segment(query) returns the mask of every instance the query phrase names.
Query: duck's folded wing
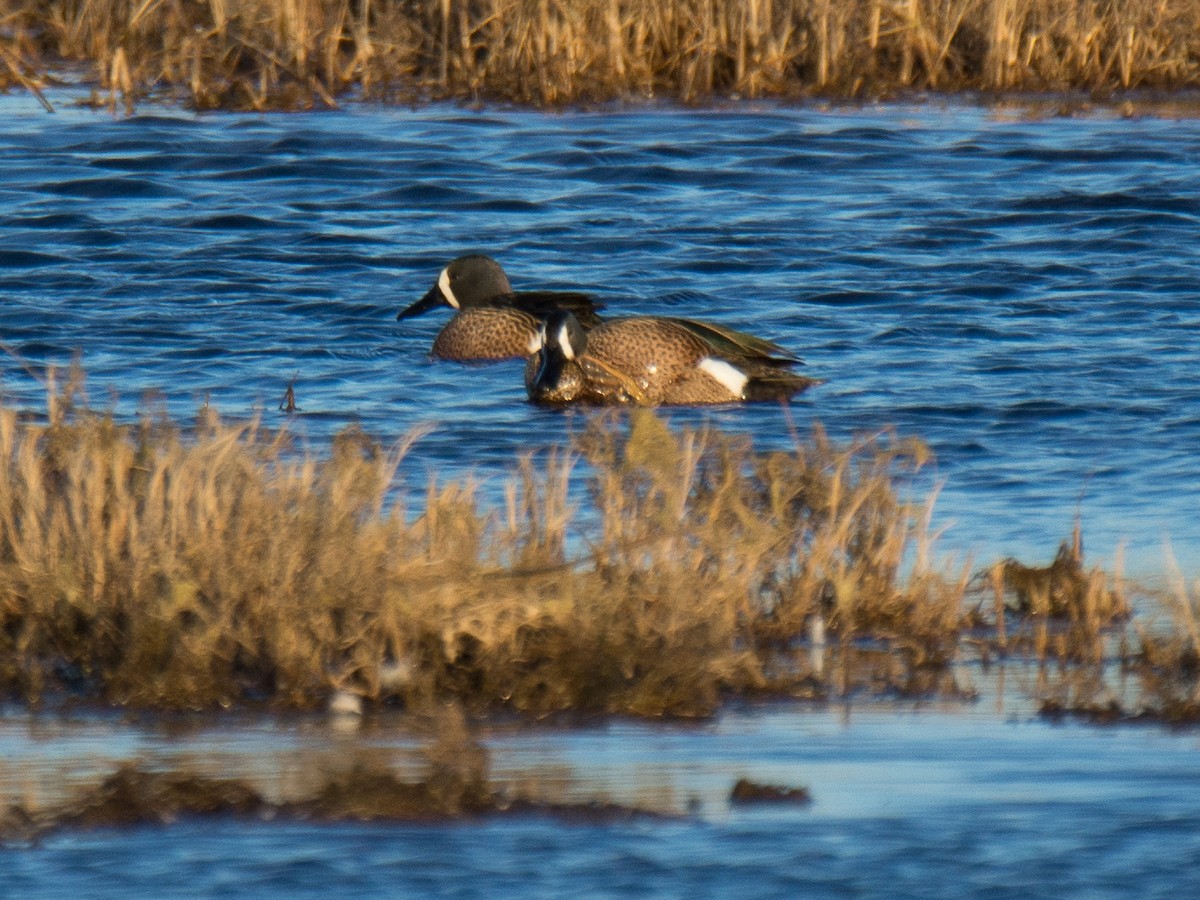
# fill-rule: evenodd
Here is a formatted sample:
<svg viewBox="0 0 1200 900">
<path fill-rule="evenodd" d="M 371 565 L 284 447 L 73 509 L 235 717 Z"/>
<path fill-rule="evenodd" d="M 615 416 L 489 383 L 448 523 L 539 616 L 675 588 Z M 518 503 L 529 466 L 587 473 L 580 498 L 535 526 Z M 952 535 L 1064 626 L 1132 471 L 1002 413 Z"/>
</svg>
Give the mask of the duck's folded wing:
<svg viewBox="0 0 1200 900">
<path fill-rule="evenodd" d="M 799 357 L 772 341 L 732 329 L 722 325 L 674 317 L 674 321 L 701 339 L 719 354 L 737 358 L 751 359 L 774 366 L 789 366 L 803 364 Z"/>
<path fill-rule="evenodd" d="M 569 311 L 587 328 L 599 323 L 600 319 L 596 311 L 603 308 L 603 304 L 594 300 L 588 295 L 581 292 L 537 291 L 521 291 L 517 293 L 501 295 L 490 299 L 489 305 L 514 307 L 530 313 L 540 319 L 557 310 Z"/>
</svg>

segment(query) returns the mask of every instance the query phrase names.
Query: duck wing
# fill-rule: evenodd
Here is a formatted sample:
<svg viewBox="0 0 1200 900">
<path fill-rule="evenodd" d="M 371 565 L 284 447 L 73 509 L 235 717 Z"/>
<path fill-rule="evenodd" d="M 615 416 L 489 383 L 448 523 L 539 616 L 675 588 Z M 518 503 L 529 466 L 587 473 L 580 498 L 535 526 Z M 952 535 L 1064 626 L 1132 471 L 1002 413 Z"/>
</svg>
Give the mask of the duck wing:
<svg viewBox="0 0 1200 900">
<path fill-rule="evenodd" d="M 561 310 L 570 311 L 583 326 L 592 327 L 601 321 L 596 311 L 605 305 L 594 300 L 588 295 L 581 292 L 551 291 L 521 291 L 497 296 L 487 301 L 487 305 L 501 307 L 513 307 L 529 313 L 539 319 L 543 319 L 555 311 Z"/>
<path fill-rule="evenodd" d="M 802 364 L 801 358 L 772 341 L 732 329 L 722 325 L 683 318 L 671 318 L 675 322 L 705 342 L 719 354 L 734 358 L 753 360 L 773 366 L 785 367 Z"/>
</svg>

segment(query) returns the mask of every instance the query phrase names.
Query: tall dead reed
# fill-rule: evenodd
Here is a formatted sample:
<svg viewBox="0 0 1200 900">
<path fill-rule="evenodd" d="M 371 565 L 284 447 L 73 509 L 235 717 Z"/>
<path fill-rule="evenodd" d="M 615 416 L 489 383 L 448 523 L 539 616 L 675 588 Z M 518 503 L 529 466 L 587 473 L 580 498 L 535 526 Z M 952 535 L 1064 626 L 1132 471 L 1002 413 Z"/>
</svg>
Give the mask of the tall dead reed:
<svg viewBox="0 0 1200 900">
<path fill-rule="evenodd" d="M 991 567 L 989 574 L 994 597 L 993 613 L 998 647 L 1002 650 L 1030 650 L 1040 662 L 1050 657 L 1099 664 L 1106 658 L 1106 639 L 1115 627 L 1127 621 L 1133 612 L 1122 588 L 1120 556 L 1114 574 L 1097 567 L 1085 567 L 1081 528 L 1077 522 L 1071 539 L 1062 542 L 1053 561 L 1046 566 L 1030 566 L 1011 558 L 1000 561 Z"/>
<path fill-rule="evenodd" d="M 201 708 L 253 703 L 295 708 L 320 705 L 338 690 L 421 708 L 452 698 L 473 709 L 503 706 L 535 714 L 574 709 L 645 714 L 706 714 L 726 696 L 823 682 L 805 651 L 818 619 L 839 647 L 867 637 L 897 651 L 896 674 L 944 665 L 957 641 L 965 576 L 929 567 L 922 512 L 897 499 L 893 479 L 922 461 L 921 446 L 884 436 L 839 448 L 818 432 L 789 451 L 760 453 L 742 437 L 673 428 L 643 410 L 624 418 L 596 418 L 574 446 L 518 462 L 501 504 L 485 506 L 470 482 L 430 482 L 416 510 L 398 483 L 406 442 L 388 448 L 352 429 L 318 458 L 254 423 L 225 425 L 205 410 L 187 430 L 160 417 L 125 426 L 80 404 L 76 383 L 51 395 L 46 421 L 33 423 L 0 406 L 0 689 L 27 702 L 72 696 L 132 705 Z M 571 484 L 581 478 L 588 487 L 585 511 L 573 508 Z M 842 668 L 839 685 L 851 686 L 857 677 Z"/>
<path fill-rule="evenodd" d="M 1163 603 L 1169 613 L 1169 624 L 1164 627 L 1137 627 L 1139 659 L 1136 671 L 1142 683 L 1142 694 L 1156 717 L 1178 722 L 1200 723 L 1200 582 L 1187 583 L 1169 547 L 1166 551 L 1170 590 Z"/>
<path fill-rule="evenodd" d="M 208 0 L 185 3 L 151 0 L 4 0 L 0 79 L 38 89 L 39 77 L 59 60 L 77 60 L 91 66 L 104 100 L 128 103 L 150 91 L 182 92 L 195 106 L 253 108 L 331 105 L 348 90 L 369 97 L 480 97 L 548 104 L 638 96 L 673 97 L 689 102 L 715 96 L 880 96 L 908 90 L 1083 90 L 1104 92 L 1142 87 L 1177 88 L 1200 84 L 1200 7 L 1188 0 L 1135 0 L 1099 3 L 1088 0 L 490 0 Z"/>
</svg>

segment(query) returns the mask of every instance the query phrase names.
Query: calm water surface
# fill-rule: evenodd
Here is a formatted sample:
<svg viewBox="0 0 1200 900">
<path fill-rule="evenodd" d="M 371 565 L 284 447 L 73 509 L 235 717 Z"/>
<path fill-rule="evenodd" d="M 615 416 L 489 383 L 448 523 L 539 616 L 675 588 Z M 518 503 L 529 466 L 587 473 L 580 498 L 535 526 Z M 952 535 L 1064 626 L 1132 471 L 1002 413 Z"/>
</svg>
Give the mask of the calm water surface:
<svg viewBox="0 0 1200 900">
<path fill-rule="evenodd" d="M 404 471 L 421 486 L 428 472 L 502 474 L 518 451 L 564 434 L 575 417 L 526 404 L 519 363 L 472 369 L 428 361 L 427 350 L 449 311 L 397 324 L 394 312 L 427 290 L 446 261 L 467 250 L 486 250 L 502 260 L 517 287 L 588 288 L 620 313 L 674 313 L 731 323 L 776 339 L 805 357 L 809 372 L 829 382 L 792 405 L 676 412 L 675 422 L 709 421 L 778 446 L 816 419 L 840 437 L 890 426 L 927 439 L 938 456 L 927 483 L 946 482 L 937 507 L 947 549 L 972 551 L 984 562 L 1012 552 L 1047 559 L 1080 511 L 1090 554 L 1103 561 L 1125 539 L 1133 569 L 1160 569 L 1164 534 L 1187 560 L 1199 560 L 1200 306 L 1200 122 L 1104 118 L 1021 121 L 969 107 L 924 106 L 835 111 L 767 107 L 709 111 L 642 110 L 607 114 L 364 108 L 308 115 L 191 115 L 167 110 L 125 119 L 68 108 L 48 116 L 26 96 L 0 97 L 0 337 L 12 354 L 3 361 L 3 388 L 12 402 L 38 404 L 43 390 L 31 374 L 81 353 L 94 399 L 133 417 L 146 390 L 161 391 L 171 412 L 187 417 L 208 397 L 223 413 L 283 422 L 277 406 L 292 377 L 303 414 L 293 424 L 316 445 L 350 422 L 390 440 L 421 422 L 437 422 Z"/>
<path fill-rule="evenodd" d="M 602 825 L 537 818 L 410 826 L 210 822 L 56 835 L 35 846 L 0 849 L 0 895 L 27 898 L 163 896 L 565 897 L 572 896 L 734 897 L 1192 897 L 1200 888 L 1200 739 L 1139 728 L 1091 729 L 1001 718 L 992 710 L 913 710 L 879 707 L 851 712 L 778 709 L 728 713 L 713 723 L 690 727 L 624 723 L 572 729 L 496 730 L 487 736 L 496 780 L 508 790 L 558 799 L 609 799 L 688 816 Z M 364 757 L 412 763 L 412 742 L 384 725 L 347 735 L 316 721 L 287 725 L 263 723 L 188 732 L 97 722 L 56 722 L 11 716 L 0 721 L 2 800 L 44 801 L 136 754 L 145 764 L 250 779 L 275 798 L 311 794 L 321 775 Z M 810 788 L 815 801 L 809 807 L 731 808 L 725 798 L 739 777 Z"/>
<path fill-rule="evenodd" d="M 123 120 L 68 107 L 48 116 L 27 96 L 0 96 L 0 336 L 7 401 L 39 409 L 45 367 L 82 355 L 92 399 L 128 419 L 158 403 L 185 419 L 207 398 L 227 415 L 286 422 L 276 406 L 293 377 L 302 413 L 290 422 L 317 449 L 353 422 L 388 440 L 424 422 L 439 426 L 414 449 L 403 471 L 410 484 L 474 471 L 491 492 L 518 452 L 564 435 L 579 417 L 526 404 L 518 363 L 476 369 L 429 362 L 426 353 L 445 313 L 397 324 L 394 313 L 426 290 L 449 258 L 472 249 L 497 255 L 518 287 L 589 288 L 616 313 L 671 313 L 726 322 L 773 338 L 800 353 L 827 384 L 790 405 L 674 411 L 676 423 L 711 422 L 777 447 L 818 420 L 839 438 L 891 426 L 929 441 L 938 461 L 921 488 L 944 481 L 938 508 L 946 546 L 987 561 L 1011 552 L 1045 560 L 1080 511 L 1091 556 L 1103 560 L 1125 539 L 1133 571 L 1158 571 L 1165 534 L 1192 573 L 1200 567 L 1200 366 L 1200 121 L 1090 119 L 1023 121 L 964 106 L 575 113 L 356 108 L 314 115 L 192 115 L 167 109 Z M 679 809 L 699 798 L 701 815 L 675 822 L 598 826 L 536 820 L 403 828 L 213 824 L 53 837 L 40 846 L 0 851 L 0 896 L 615 896 L 1200 896 L 1200 759 L 1196 737 L 1145 730 L 1056 728 L 1001 714 L 883 711 L 844 719 L 832 713 L 730 715 L 699 729 L 627 725 L 491 736 L 497 775 L 512 782 Z M 0 717 L 6 803 L 140 756 L 238 775 L 247 759 L 266 759 L 278 786 L 380 737 L 298 734 L 253 724 L 183 741 L 127 725 L 32 722 L 18 713 Z M 808 810 L 731 811 L 722 798 L 740 774 L 811 786 L 817 802 Z"/>
</svg>

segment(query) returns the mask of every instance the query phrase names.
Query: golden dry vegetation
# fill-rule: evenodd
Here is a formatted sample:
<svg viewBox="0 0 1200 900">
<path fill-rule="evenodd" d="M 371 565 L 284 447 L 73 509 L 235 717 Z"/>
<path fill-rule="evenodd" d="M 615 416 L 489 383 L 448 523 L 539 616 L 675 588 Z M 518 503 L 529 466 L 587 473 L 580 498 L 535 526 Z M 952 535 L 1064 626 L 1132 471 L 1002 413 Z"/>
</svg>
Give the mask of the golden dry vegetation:
<svg viewBox="0 0 1200 900">
<path fill-rule="evenodd" d="M 0 687 L 28 701 L 72 695 L 133 705 L 207 708 L 259 701 L 286 708 L 318 706 L 338 691 L 413 705 L 456 698 L 473 708 L 505 707 L 537 714 L 569 709 L 705 715 L 730 693 L 824 690 L 835 676 L 844 690 L 854 681 L 845 668 L 815 671 L 798 645 L 819 618 L 838 642 L 866 635 L 896 651 L 895 684 L 904 685 L 913 670 L 939 669 L 954 655 L 966 569 L 944 577 L 930 564 L 923 512 L 898 500 L 892 479 L 924 458 L 920 444 L 882 436 L 839 448 L 817 433 L 788 452 L 757 453 L 744 438 L 672 428 L 648 412 L 595 418 L 574 444 L 517 462 L 499 508 L 487 508 L 469 481 L 433 482 L 414 503 L 396 483 L 406 444 L 388 448 L 354 430 L 341 434 L 323 457 L 302 453 L 286 437 L 252 424 L 222 424 L 207 410 L 188 431 L 160 418 L 125 426 L 78 404 L 78 381 L 52 394 L 46 422 L 32 422 L 0 407 Z M 586 500 L 570 501 L 572 482 L 586 488 Z"/>
<path fill-rule="evenodd" d="M 882 433 L 839 446 L 817 428 L 786 450 L 760 451 L 746 437 L 671 426 L 648 410 L 594 415 L 567 446 L 547 448 L 519 459 L 493 504 L 468 480 L 433 480 L 416 494 L 404 485 L 404 452 L 417 433 L 390 447 L 352 428 L 318 454 L 256 423 L 224 423 L 208 408 L 186 427 L 157 415 L 126 425 L 85 405 L 80 374 L 75 372 L 37 419 L 0 405 L 0 691 L 24 703 L 103 702 L 152 708 L 207 709 L 246 705 L 316 709 L 340 694 L 421 711 L 456 702 L 473 713 L 504 709 L 535 715 L 572 711 L 645 715 L 709 715 L 730 697 L 785 696 L 817 699 L 853 695 L 962 695 L 955 671 L 963 661 L 1009 657 L 1081 671 L 1102 671 L 1119 637 L 1122 662 L 1143 673 L 1159 710 L 1196 696 L 1196 590 L 1180 587 L 1170 627 L 1145 630 L 1133 617 L 1118 577 L 1084 565 L 1078 533 L 1046 567 L 1003 560 L 973 576 L 968 562 L 939 558 L 929 524 L 933 501 L 904 500 L 929 453 L 920 442 Z"/>
<path fill-rule="evenodd" d="M 49 73 L 65 63 L 84 64 L 98 84 L 97 100 L 130 105 L 151 91 L 181 96 L 197 108 L 290 108 L 335 104 L 344 94 L 406 101 L 440 97 L 500 99 L 541 105 L 631 97 L 668 97 L 690 102 L 720 96 L 884 96 L 912 90 L 1045 91 L 1079 90 L 1104 93 L 1137 88 L 1186 88 L 1200 84 L 1200 6 L 1188 0 L 675 0 L 146 0 L 1 0 L 0 73 L 5 81 L 39 91 Z"/>
</svg>

